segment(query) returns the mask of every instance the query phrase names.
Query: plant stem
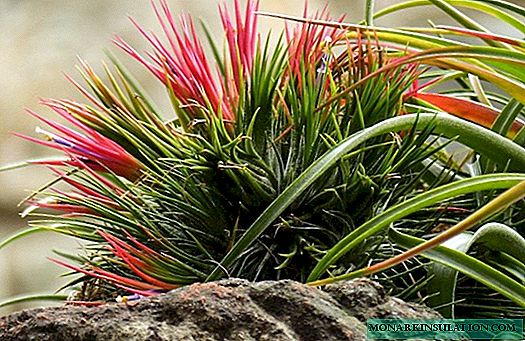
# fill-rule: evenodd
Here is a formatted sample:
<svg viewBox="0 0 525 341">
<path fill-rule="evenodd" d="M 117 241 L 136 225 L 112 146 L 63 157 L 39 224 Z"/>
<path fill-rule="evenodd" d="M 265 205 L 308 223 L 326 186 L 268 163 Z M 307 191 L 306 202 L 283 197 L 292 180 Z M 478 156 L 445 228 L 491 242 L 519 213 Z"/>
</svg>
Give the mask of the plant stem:
<svg viewBox="0 0 525 341">
<path fill-rule="evenodd" d="M 366 3 L 365 13 L 366 23 L 369 26 L 373 26 L 374 9 L 374 5 L 375 1 L 373 0 L 367 0 Z"/>
</svg>

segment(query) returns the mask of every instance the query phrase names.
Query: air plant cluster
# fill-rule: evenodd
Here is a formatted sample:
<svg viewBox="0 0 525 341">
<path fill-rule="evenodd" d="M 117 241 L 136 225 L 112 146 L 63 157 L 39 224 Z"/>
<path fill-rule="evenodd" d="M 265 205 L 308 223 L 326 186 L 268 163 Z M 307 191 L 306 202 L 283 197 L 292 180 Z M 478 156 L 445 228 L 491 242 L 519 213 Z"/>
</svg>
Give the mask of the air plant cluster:
<svg viewBox="0 0 525 341">
<path fill-rule="evenodd" d="M 165 0 L 152 3 L 162 31 L 160 36 L 133 22 L 150 47 L 143 53 L 117 36 L 113 42 L 163 83 L 174 112 L 160 112 L 121 63 L 112 57 L 113 67 L 104 67 L 102 76 L 83 60 L 79 68 L 84 85 L 70 78 L 71 83 L 87 98 L 85 103 L 60 99 L 43 100 L 43 104 L 69 123 L 68 127 L 31 111 L 46 127 L 36 129 L 41 138 L 21 136 L 26 139 L 61 151 L 62 158 L 32 162 L 47 166 L 57 178 L 28 199 L 25 214 L 33 217 L 27 230 L 0 245 L 36 231 L 52 231 L 86 241 L 79 255 L 60 254 L 51 260 L 77 275 L 68 287 L 77 288 L 75 300 L 94 301 L 129 294 L 149 296 L 192 283 L 234 276 L 251 280 L 288 279 L 318 284 L 359 275 L 372 275 L 398 297 L 429 304 L 449 316 L 516 316 L 525 312 L 525 278 L 523 189 L 513 189 L 494 211 L 482 206 L 525 179 L 525 130 L 522 122 L 525 99 L 525 41 L 492 33 L 461 12 L 463 6 L 495 17 L 524 34 L 524 8 L 501 1 L 407 1 L 375 13 L 368 12 L 364 23 L 348 24 L 343 16 L 332 20 L 326 10 L 295 17 L 260 12 L 258 1 L 234 2 L 233 10 L 222 4 L 219 9 L 224 45 L 216 44 L 215 34 L 186 15 L 175 17 Z M 376 18 L 412 7 L 431 4 L 457 21 L 461 27 L 387 28 L 373 25 Z M 449 230 L 457 223 L 463 227 L 443 244 L 398 264 L 370 268 Z M 283 20 L 286 26 L 281 35 L 261 37 L 256 26 L 262 20 Z M 478 212 L 479 220 L 464 226 L 462 220 Z M 458 145 L 469 153 L 465 158 L 454 157 Z"/>
</svg>

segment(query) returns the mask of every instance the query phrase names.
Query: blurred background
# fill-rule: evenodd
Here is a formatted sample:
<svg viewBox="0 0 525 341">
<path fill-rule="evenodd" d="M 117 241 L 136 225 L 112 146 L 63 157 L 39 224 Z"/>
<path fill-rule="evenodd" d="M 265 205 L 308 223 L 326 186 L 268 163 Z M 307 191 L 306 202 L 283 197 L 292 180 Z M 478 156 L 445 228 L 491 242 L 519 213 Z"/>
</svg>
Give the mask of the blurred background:
<svg viewBox="0 0 525 341">
<path fill-rule="evenodd" d="M 99 70 L 103 60 L 107 60 L 103 49 L 111 50 L 124 62 L 155 100 L 160 108 L 167 108 L 168 102 L 164 92 L 157 82 L 136 63 L 112 46 L 112 35 L 117 33 L 139 50 L 147 46 L 129 20 L 130 15 L 147 29 L 160 30 L 148 0 L 89 0 L 0 0 L 0 166 L 30 159 L 40 158 L 57 154 L 14 136 L 9 132 L 18 132 L 35 137 L 34 129 L 39 123 L 25 112 L 26 107 L 50 117 L 57 118 L 37 103 L 39 98 L 64 98 L 81 99 L 73 88 L 63 77 L 64 73 L 79 79 L 75 69 L 77 55 L 86 60 Z M 52 249 L 74 252 L 79 246 L 75 240 L 51 234 L 31 235 L 0 250 L 0 302 L 15 295 L 39 292 L 51 293 L 65 283 L 65 279 L 59 277 L 65 270 L 49 262 L 46 257 L 52 256 Z M 22 208 L 16 205 L 33 190 L 44 184 L 52 178 L 48 171 L 41 167 L 29 167 L 0 173 L 0 241 L 23 228 L 27 223 L 18 215 Z M 216 10 L 219 0 L 168 0 L 174 13 L 189 12 L 204 20 L 218 39 L 222 39 Z M 408 10 L 404 16 L 394 15 L 380 20 L 376 24 L 392 26 L 426 25 L 427 18 L 438 24 L 450 24 L 449 19 L 437 10 L 429 11 L 427 7 Z M 348 22 L 355 22 L 364 17 L 364 0 L 309 0 L 309 7 L 311 11 L 322 8 L 328 2 L 332 17 L 338 17 L 344 13 Z M 301 15 L 305 0 L 289 0 L 285 1 L 261 0 L 261 10 L 297 15 Z M 278 32 L 284 24 L 278 19 L 260 18 L 259 27 L 263 33 L 271 29 Z M 497 33 L 514 34 L 487 17 L 478 17 L 479 21 Z M 0 308 L 0 316 L 21 308 L 45 304 L 35 303 Z M 376 8 L 382 8 L 401 1 L 389 0 L 376 0 Z M 513 0 L 517 4 L 525 5 L 525 0 Z"/>
</svg>

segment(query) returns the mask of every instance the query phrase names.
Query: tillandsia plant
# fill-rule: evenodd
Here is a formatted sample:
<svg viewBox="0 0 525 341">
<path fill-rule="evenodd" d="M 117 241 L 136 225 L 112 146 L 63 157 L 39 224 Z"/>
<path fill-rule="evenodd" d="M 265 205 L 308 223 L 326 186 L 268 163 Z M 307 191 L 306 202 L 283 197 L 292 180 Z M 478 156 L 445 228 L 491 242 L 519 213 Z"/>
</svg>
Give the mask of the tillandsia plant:
<svg viewBox="0 0 525 341">
<path fill-rule="evenodd" d="M 43 100 L 43 104 L 70 123 L 68 127 L 31 111 L 50 130 L 36 129 L 44 138 L 21 137 L 57 149 L 65 155 L 60 158 L 30 162 L 47 166 L 57 177 L 30 196 L 23 214 L 33 216 L 29 228 L 0 243 L 0 248 L 23 236 L 44 230 L 64 234 L 86 242 L 78 255 L 60 254 L 51 261 L 71 270 L 74 301 L 95 302 L 113 299 L 118 295 L 153 295 L 192 283 L 236 276 L 250 280 L 289 279 L 317 285 L 368 274 L 385 285 L 391 294 L 439 309 L 446 316 L 522 316 L 525 312 L 525 248 L 524 231 L 525 131 L 523 122 L 525 98 L 525 40 L 493 33 L 463 13 L 463 8 L 485 13 L 525 35 L 525 8 L 502 1 L 446 0 L 406 1 L 374 13 L 373 1 L 366 1 L 366 20 L 352 25 L 343 16 L 332 20 L 326 9 L 299 17 L 260 12 L 258 1 L 235 2 L 233 10 L 222 4 L 219 9 L 224 45 L 216 44 L 215 34 L 185 15 L 176 18 L 164 0 L 152 4 L 164 38 L 134 23 L 151 48 L 142 53 L 117 36 L 114 44 L 145 67 L 164 85 L 174 113 L 161 113 L 115 57 L 101 76 L 82 60 L 79 69 L 85 85 L 69 80 L 87 99 L 86 104 L 68 100 Z M 387 28 L 373 24 L 376 18 L 418 6 L 432 6 L 454 19 L 459 26 Z M 260 37 L 256 25 L 263 16 L 286 22 L 281 35 Z"/>
</svg>

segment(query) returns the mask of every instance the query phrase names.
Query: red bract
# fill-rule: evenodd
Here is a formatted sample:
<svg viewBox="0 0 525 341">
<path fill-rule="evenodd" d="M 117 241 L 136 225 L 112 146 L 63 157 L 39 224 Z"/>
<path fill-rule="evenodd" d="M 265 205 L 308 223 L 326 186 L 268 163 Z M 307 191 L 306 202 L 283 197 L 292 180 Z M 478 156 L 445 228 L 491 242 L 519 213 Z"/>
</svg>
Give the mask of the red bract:
<svg viewBox="0 0 525 341">
<path fill-rule="evenodd" d="M 56 259 L 48 258 L 53 262 L 57 264 L 80 273 L 82 273 L 88 276 L 108 281 L 121 286 L 125 285 L 131 289 L 146 290 L 162 290 L 162 288 L 140 281 L 132 279 L 109 272 L 94 266 L 90 266 L 90 270 L 85 269 L 79 266 L 72 265 L 62 261 Z"/>
<path fill-rule="evenodd" d="M 88 197 L 95 200 L 108 205 L 116 209 L 118 208 L 118 205 L 112 200 L 108 197 L 94 190 L 89 188 L 65 173 L 53 168 L 50 169 L 63 181 L 68 184 L 75 189 L 71 192 L 84 197 Z M 120 190 L 116 191 L 114 190 L 115 194 L 121 195 L 124 193 Z"/>
<path fill-rule="evenodd" d="M 440 94 L 413 92 L 410 96 L 418 99 L 430 104 L 435 107 L 445 112 L 481 125 L 490 129 L 500 113 L 496 110 L 489 107 L 473 101 Z M 515 120 L 509 129 L 508 136 L 512 138 L 523 128 L 524 122 L 520 120 Z"/>
<path fill-rule="evenodd" d="M 313 71 L 317 68 L 322 61 L 321 69 L 327 67 L 329 62 L 329 49 L 332 43 L 339 39 L 343 31 L 337 28 L 303 22 L 297 25 L 291 33 L 287 25 L 286 28 L 286 36 L 289 46 L 288 52 L 289 56 L 289 65 L 292 73 L 298 80 L 300 84 L 303 73 L 302 69 Z M 320 12 L 316 12 L 312 18 L 314 20 L 330 20 L 326 7 Z M 308 9 L 306 4 L 302 15 L 306 20 Z M 341 16 L 337 21 L 342 22 L 345 16 Z M 325 60 L 321 59 L 325 56 Z"/>
<path fill-rule="evenodd" d="M 47 141 L 15 133 L 15 135 L 39 144 L 63 151 L 69 157 L 64 159 L 52 159 L 44 161 L 38 161 L 33 163 L 53 166 L 64 165 L 82 168 L 88 166 L 93 170 L 105 172 L 109 170 L 118 175 L 131 179 L 136 179 L 140 174 L 141 166 L 139 162 L 124 149 L 116 143 L 90 128 L 75 118 L 62 106 L 58 102 L 44 101 L 43 103 L 52 109 L 57 113 L 75 126 L 84 131 L 84 133 L 78 132 L 61 124 L 45 118 L 30 110 L 29 113 L 52 128 L 59 133 L 52 133 L 37 127 L 36 132 L 44 135 Z"/>
<path fill-rule="evenodd" d="M 56 210 L 65 213 L 60 216 L 67 216 L 71 217 L 86 214 L 91 214 L 94 212 L 90 209 L 82 206 L 62 203 L 58 200 L 52 197 L 48 199 L 40 200 L 30 200 L 25 203 L 31 205 L 21 213 L 21 217 L 25 217 L 35 210 L 40 208 Z"/>
<path fill-rule="evenodd" d="M 153 62 L 149 62 L 118 36 L 114 42 L 125 51 L 144 65 L 160 80 L 171 89 L 183 106 L 188 106 L 189 110 L 196 114 L 202 108 L 211 108 L 216 113 L 221 113 L 224 119 L 229 120 L 233 118 L 231 106 L 224 100 L 223 88 L 213 76 L 212 71 L 202 46 L 196 35 L 193 22 L 189 16 L 180 16 L 181 32 L 177 31 L 174 25 L 174 20 L 169 12 L 165 12 L 172 29 L 171 33 L 166 31 L 171 47 L 171 51 L 152 33 L 148 33 L 135 23 L 141 32 L 154 48 L 154 53 L 146 53 Z M 167 30 L 166 25 L 159 16 L 163 26 Z M 193 106 L 200 108 L 195 110 Z"/>
<path fill-rule="evenodd" d="M 139 250 L 116 237 L 109 234 L 103 231 L 97 231 L 105 241 L 109 243 L 108 249 L 116 256 L 126 263 L 133 273 L 141 279 L 140 281 L 122 276 L 102 269 L 93 265 L 89 265 L 85 268 L 69 264 L 59 260 L 51 259 L 54 262 L 65 267 L 92 277 L 108 281 L 127 291 L 145 296 L 147 296 L 173 289 L 179 287 L 180 285 L 168 283 L 157 279 L 145 273 L 150 267 L 147 262 L 148 257 L 157 257 L 161 255 L 148 248 L 144 248 L 139 245 Z"/>
<path fill-rule="evenodd" d="M 247 5 L 243 23 L 239 2 L 235 1 L 235 24 L 234 26 L 225 7 L 220 9 L 222 22 L 225 30 L 229 49 L 231 70 L 226 70 L 226 74 L 222 80 L 221 75 L 217 78 L 200 42 L 197 36 L 192 18 L 183 14 L 178 19 L 181 28 L 177 28 L 176 21 L 165 0 L 160 0 L 160 8 L 153 3 L 154 10 L 169 44 L 164 44 L 154 33 L 146 31 L 134 21 L 133 22 L 153 48 L 153 52 L 146 52 L 148 59 L 144 57 L 117 35 L 115 42 L 122 49 L 141 63 L 171 90 L 181 105 L 195 116 L 210 109 L 217 115 L 221 115 L 225 121 L 232 123 L 235 119 L 234 110 L 242 80 L 249 75 L 254 60 L 256 39 L 256 26 L 255 12 L 258 7 L 258 3 L 249 1 Z"/>
<path fill-rule="evenodd" d="M 149 283 L 163 289 L 170 290 L 179 287 L 179 285 L 167 283 L 157 279 L 148 274 L 144 271 L 151 268 L 145 260 L 139 259 L 142 258 L 154 257 L 158 253 L 145 251 L 144 249 L 140 251 L 121 240 L 109 234 L 99 230 L 99 234 L 111 245 L 108 249 L 125 262 L 136 275 L 148 283 Z"/>
<path fill-rule="evenodd" d="M 256 35 L 257 17 L 255 14 L 259 7 L 259 1 L 248 1 L 245 12 L 244 21 L 242 19 L 242 15 L 238 0 L 235 1 L 235 25 L 233 24 L 226 5 L 224 3 L 219 9 L 221 20 L 226 36 L 230 58 L 231 67 L 233 74 L 233 82 L 236 86 L 237 91 L 241 86 L 242 79 L 249 77 L 251 72 L 256 51 L 257 36 Z"/>
</svg>

